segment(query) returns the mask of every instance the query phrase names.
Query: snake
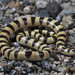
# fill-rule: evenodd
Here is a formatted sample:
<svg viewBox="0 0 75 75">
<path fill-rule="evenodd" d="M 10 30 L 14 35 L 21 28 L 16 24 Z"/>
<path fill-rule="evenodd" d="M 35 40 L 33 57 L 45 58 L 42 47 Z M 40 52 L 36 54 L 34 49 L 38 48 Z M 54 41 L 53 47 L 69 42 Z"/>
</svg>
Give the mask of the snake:
<svg viewBox="0 0 75 75">
<path fill-rule="evenodd" d="M 29 17 L 25 18 L 21 18 L 10 23 L 4 28 L 3 29 L 0 34 L 0 48 L 1 52 L 4 56 L 6 58 L 12 60 L 21 60 L 36 61 L 41 61 L 46 59 L 49 58 L 52 52 L 52 51 L 48 46 L 48 45 L 36 40 L 32 38 L 32 39 L 29 37 L 24 37 L 24 35 L 22 34 L 17 36 L 16 38 L 18 42 L 25 44 L 28 46 L 30 45 L 30 47 L 36 49 L 36 51 L 28 51 L 30 50 L 25 51 L 21 50 L 23 51 L 19 50 L 21 51 L 11 49 L 9 45 L 9 41 L 10 37 L 11 36 L 17 31 L 25 27 L 37 27 L 42 26 L 50 28 L 56 33 L 57 40 L 56 41 L 56 47 L 59 52 L 65 55 L 71 56 L 75 56 L 75 49 L 69 48 L 68 49 L 65 45 L 67 35 L 62 25 L 60 25 L 60 23 L 55 20 L 51 18 L 45 17 Z"/>
</svg>

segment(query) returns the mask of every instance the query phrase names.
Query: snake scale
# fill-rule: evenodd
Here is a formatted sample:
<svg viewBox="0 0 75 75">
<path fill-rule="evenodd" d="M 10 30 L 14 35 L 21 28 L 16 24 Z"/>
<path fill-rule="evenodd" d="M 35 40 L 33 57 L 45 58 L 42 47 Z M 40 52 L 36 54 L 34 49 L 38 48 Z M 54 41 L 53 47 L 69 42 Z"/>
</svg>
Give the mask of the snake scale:
<svg viewBox="0 0 75 75">
<path fill-rule="evenodd" d="M 29 17 L 25 18 L 22 18 L 14 21 L 10 23 L 1 31 L 0 36 L 0 48 L 1 52 L 7 59 L 14 60 L 24 60 L 35 61 L 39 61 L 44 60 L 48 58 L 49 58 L 49 57 L 51 53 L 51 49 L 45 44 L 32 38 L 32 39 L 28 37 L 24 37 L 24 35 L 22 34 L 17 36 L 16 39 L 18 42 L 25 44 L 28 46 L 30 46 L 30 47 L 35 49 L 39 51 L 23 51 L 13 50 L 10 48 L 8 43 L 9 41 L 10 36 L 17 31 L 22 28 L 26 27 L 30 27 L 43 26 L 51 28 L 56 34 L 57 39 L 56 44 L 56 46 L 59 52 L 63 54 L 71 56 L 75 56 L 75 50 L 70 48 L 66 48 L 65 46 L 66 36 L 67 36 L 65 30 L 64 32 L 63 26 L 59 24 L 60 23 L 56 21 L 51 18 L 45 17 Z M 36 37 L 40 37 L 39 35 Z"/>
</svg>

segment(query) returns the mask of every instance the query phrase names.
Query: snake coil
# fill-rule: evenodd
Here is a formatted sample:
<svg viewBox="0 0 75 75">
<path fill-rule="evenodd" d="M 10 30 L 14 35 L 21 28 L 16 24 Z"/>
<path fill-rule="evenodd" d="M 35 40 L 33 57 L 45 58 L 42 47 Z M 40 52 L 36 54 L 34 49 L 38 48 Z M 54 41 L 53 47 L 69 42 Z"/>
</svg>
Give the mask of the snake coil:
<svg viewBox="0 0 75 75">
<path fill-rule="evenodd" d="M 16 60 L 23 60 L 36 61 L 40 61 L 48 58 L 51 53 L 51 49 L 45 44 L 35 40 L 27 37 L 23 37 L 23 35 L 19 35 L 19 39 L 18 37 L 17 40 L 22 42 L 24 44 L 29 45 L 33 48 L 37 50 L 39 51 L 22 51 L 12 50 L 9 46 L 8 44 L 10 36 L 15 32 L 20 29 L 25 27 L 29 27 L 42 26 L 48 27 L 52 29 L 53 29 L 56 34 L 57 38 L 56 46 L 59 52 L 61 52 L 61 53 L 66 55 L 75 56 L 75 50 L 70 48 L 66 48 L 65 45 L 66 37 L 66 33 L 63 28 L 64 27 L 60 25 L 59 22 L 56 21 L 50 18 L 46 17 L 26 17 L 28 18 L 23 18 L 16 20 L 15 21 L 8 24 L 7 27 L 6 27 L 1 31 L 0 36 L 0 49 L 2 54 L 7 58 L 11 60 L 15 59 Z"/>
</svg>

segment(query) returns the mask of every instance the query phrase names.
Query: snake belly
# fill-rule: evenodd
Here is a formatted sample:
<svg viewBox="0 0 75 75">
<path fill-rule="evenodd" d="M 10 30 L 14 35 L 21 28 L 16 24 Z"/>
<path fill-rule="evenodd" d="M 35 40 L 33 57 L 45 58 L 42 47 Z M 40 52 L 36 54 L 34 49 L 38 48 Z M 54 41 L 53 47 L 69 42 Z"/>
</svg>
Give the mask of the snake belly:
<svg viewBox="0 0 75 75">
<path fill-rule="evenodd" d="M 52 29 L 54 29 L 52 30 L 56 33 L 57 39 L 56 46 L 59 52 L 61 52 L 61 53 L 66 55 L 75 56 L 75 50 L 70 48 L 66 48 L 65 45 L 66 37 L 66 33 L 63 28 L 64 27 L 60 25 L 59 22 L 56 21 L 51 18 L 45 17 L 29 17 L 25 18 L 22 18 L 14 21 L 8 24 L 7 27 L 6 27 L 1 31 L 0 36 L 0 49 L 2 54 L 7 58 L 11 60 L 15 60 L 13 59 L 18 60 L 24 60 L 35 61 L 39 61 L 44 60 L 48 58 L 49 58 L 49 56 L 51 53 L 51 49 L 47 46 L 45 46 L 47 45 L 40 42 L 39 43 L 36 41 L 32 39 L 33 40 L 31 43 L 32 45 L 32 42 L 34 42 L 34 48 L 36 45 L 37 42 L 37 47 L 39 47 L 39 50 L 37 51 L 21 51 L 13 50 L 10 48 L 8 43 L 9 41 L 10 36 L 17 31 L 22 28 L 26 27 L 30 27 L 43 26 L 48 27 Z M 28 43 L 26 44 L 28 44 L 30 40 L 28 39 L 30 38 L 24 38 L 27 40 L 23 41 Z"/>
</svg>

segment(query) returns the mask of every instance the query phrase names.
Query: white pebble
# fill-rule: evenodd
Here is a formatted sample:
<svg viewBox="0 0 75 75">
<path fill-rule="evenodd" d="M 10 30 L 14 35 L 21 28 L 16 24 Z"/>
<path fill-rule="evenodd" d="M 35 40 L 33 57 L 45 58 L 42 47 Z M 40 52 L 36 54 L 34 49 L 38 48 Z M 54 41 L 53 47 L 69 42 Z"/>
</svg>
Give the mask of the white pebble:
<svg viewBox="0 0 75 75">
<path fill-rule="evenodd" d="M 15 42 L 14 43 L 15 46 L 20 46 L 19 43 Z"/>
<path fill-rule="evenodd" d="M 59 67 L 58 71 L 62 72 L 66 72 L 67 70 L 67 68 L 65 67 Z"/>
<path fill-rule="evenodd" d="M 73 63 L 75 63 L 75 60 L 73 60 Z"/>
<path fill-rule="evenodd" d="M 27 6 L 22 10 L 26 13 L 30 13 L 30 6 Z"/>
<path fill-rule="evenodd" d="M 68 59 L 64 59 L 64 62 L 69 62 L 69 60 Z"/>
<path fill-rule="evenodd" d="M 1 72 L 0 75 L 4 75 L 4 72 Z"/>
<path fill-rule="evenodd" d="M 36 7 L 39 9 L 40 8 L 45 8 L 48 2 L 46 1 L 37 1 L 36 3 Z"/>
<path fill-rule="evenodd" d="M 15 12 L 14 17 L 19 17 L 19 15 L 20 14 L 16 13 Z"/>
<path fill-rule="evenodd" d="M 16 8 L 13 8 L 8 12 L 12 13 L 16 12 Z"/>
<path fill-rule="evenodd" d="M 74 34 L 73 30 L 69 30 L 69 34 Z"/>
<path fill-rule="evenodd" d="M 67 72 L 65 75 L 69 75 Z"/>
</svg>

